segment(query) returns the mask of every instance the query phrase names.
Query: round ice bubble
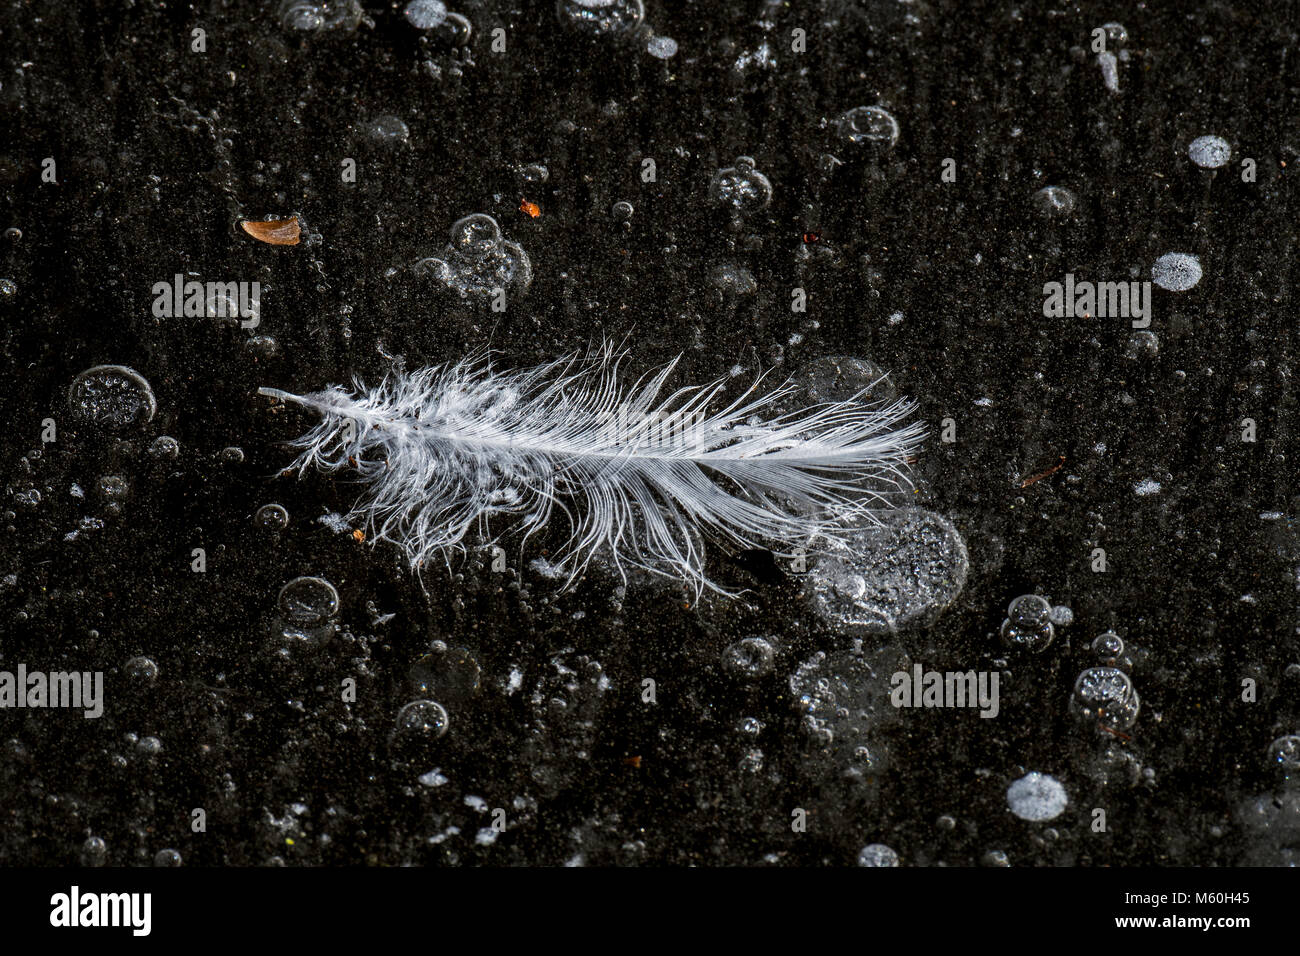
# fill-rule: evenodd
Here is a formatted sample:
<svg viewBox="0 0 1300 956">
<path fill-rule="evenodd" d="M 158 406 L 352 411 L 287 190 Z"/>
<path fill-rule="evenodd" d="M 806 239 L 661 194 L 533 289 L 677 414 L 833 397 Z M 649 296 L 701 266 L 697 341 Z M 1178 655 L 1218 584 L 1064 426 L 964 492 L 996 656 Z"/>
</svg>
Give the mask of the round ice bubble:
<svg viewBox="0 0 1300 956">
<path fill-rule="evenodd" d="M 1170 252 L 1157 259 L 1152 270 L 1152 282 L 1164 289 L 1177 292 L 1189 290 L 1198 284 L 1203 274 L 1202 268 L 1198 257 L 1186 253 Z"/>
<path fill-rule="evenodd" d="M 1189 145 L 1188 154 L 1192 162 L 1201 168 L 1212 169 L 1219 168 L 1227 164 L 1231 155 L 1231 147 L 1227 141 L 1216 135 L 1203 135 L 1193 140 Z"/>
<path fill-rule="evenodd" d="M 440 0 L 413 0 L 405 7 L 404 14 L 409 23 L 416 28 L 422 30 L 433 29 L 446 21 L 448 13 L 446 4 Z"/>
<path fill-rule="evenodd" d="M 1036 772 L 1031 772 L 1012 783 L 1007 789 L 1007 802 L 1012 812 L 1021 819 L 1034 822 L 1054 820 L 1066 809 L 1068 799 L 1064 786 L 1053 777 Z"/>
</svg>

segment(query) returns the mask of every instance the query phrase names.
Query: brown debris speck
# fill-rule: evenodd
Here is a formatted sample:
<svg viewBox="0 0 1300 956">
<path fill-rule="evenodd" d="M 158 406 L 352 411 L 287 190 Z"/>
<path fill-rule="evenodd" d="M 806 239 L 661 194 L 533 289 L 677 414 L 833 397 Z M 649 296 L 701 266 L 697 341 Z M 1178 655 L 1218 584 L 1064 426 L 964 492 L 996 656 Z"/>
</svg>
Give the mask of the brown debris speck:
<svg viewBox="0 0 1300 956">
<path fill-rule="evenodd" d="M 246 233 L 259 241 L 274 245 L 296 245 L 300 242 L 301 230 L 297 217 L 291 217 L 287 219 L 264 221 L 245 220 L 240 223 L 241 227 Z"/>
</svg>

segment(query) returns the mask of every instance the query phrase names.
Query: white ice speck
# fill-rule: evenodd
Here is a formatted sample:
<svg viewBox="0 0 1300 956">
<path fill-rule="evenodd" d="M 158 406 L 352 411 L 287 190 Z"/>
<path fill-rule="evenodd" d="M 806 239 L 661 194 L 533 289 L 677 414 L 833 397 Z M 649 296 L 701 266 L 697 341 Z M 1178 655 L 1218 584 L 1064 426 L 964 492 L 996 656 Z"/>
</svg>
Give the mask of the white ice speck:
<svg viewBox="0 0 1300 956">
<path fill-rule="evenodd" d="M 328 529 L 336 533 L 341 533 L 350 534 L 352 530 L 351 526 L 341 514 L 334 512 L 327 512 L 317 519 L 318 523 L 325 525 Z"/>
<path fill-rule="evenodd" d="M 765 41 L 755 51 L 743 53 L 736 61 L 735 68 L 738 72 L 743 72 L 752 64 L 760 67 L 769 68 L 774 67 L 776 63 L 770 47 Z"/>
<path fill-rule="evenodd" d="M 1169 291 L 1181 292 L 1192 288 L 1201 280 L 1203 271 L 1198 257 L 1190 254 L 1173 252 L 1164 255 L 1157 259 L 1152 269 L 1152 280 L 1160 287 Z"/>
<path fill-rule="evenodd" d="M 507 695 L 511 695 L 519 690 L 522 685 L 523 675 L 521 670 L 517 667 L 512 667 L 508 677 L 506 688 Z"/>
<path fill-rule="evenodd" d="M 1158 494 L 1162 487 L 1160 483 L 1152 479 L 1148 478 L 1134 484 L 1134 490 L 1137 495 L 1142 496 L 1148 496 Z"/>
<path fill-rule="evenodd" d="M 671 38 L 657 36 L 651 38 L 647 44 L 647 52 L 652 56 L 661 59 L 669 59 L 677 53 L 678 45 L 676 41 Z"/>
<path fill-rule="evenodd" d="M 1053 820 L 1065 810 L 1068 800 L 1064 786 L 1053 777 L 1036 772 L 1031 772 L 1011 784 L 1007 791 L 1008 808 L 1019 818 L 1036 822 Z"/>
<path fill-rule="evenodd" d="M 899 856 L 893 849 L 883 844 L 871 844 L 864 847 L 859 853 L 857 862 L 859 866 L 870 867 L 899 867 Z"/>
<path fill-rule="evenodd" d="M 419 783 L 427 787 L 436 787 L 444 785 L 448 782 L 448 778 L 441 772 L 438 767 L 428 772 L 419 776 L 418 779 Z"/>
<path fill-rule="evenodd" d="M 553 565 L 544 559 L 539 557 L 532 560 L 529 564 L 529 568 L 540 577 L 550 580 L 558 580 L 564 576 L 564 572 Z"/>
<path fill-rule="evenodd" d="M 1099 53 L 1097 59 L 1102 72 L 1103 81 L 1107 90 L 1113 93 L 1119 93 L 1118 68 L 1116 56 L 1109 52 Z"/>
<path fill-rule="evenodd" d="M 1203 135 L 1193 140 L 1189 146 L 1188 153 L 1190 160 L 1200 167 L 1208 169 L 1218 168 L 1227 164 L 1231 154 L 1231 148 L 1227 141 L 1217 135 Z"/>
<path fill-rule="evenodd" d="M 447 19 L 448 11 L 445 3 L 440 0 L 413 0 L 406 7 L 404 13 L 407 20 L 415 27 L 422 30 L 431 29 L 440 25 Z"/>
</svg>

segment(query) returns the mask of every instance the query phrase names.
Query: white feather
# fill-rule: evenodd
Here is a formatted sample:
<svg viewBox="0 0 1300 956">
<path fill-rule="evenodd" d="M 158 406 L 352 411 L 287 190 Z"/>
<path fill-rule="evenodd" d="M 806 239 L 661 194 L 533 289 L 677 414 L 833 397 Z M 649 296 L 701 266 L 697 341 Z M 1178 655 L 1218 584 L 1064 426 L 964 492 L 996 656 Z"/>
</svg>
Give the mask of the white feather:
<svg viewBox="0 0 1300 956">
<path fill-rule="evenodd" d="M 291 445 L 302 450 L 291 468 L 357 469 L 369 488 L 351 515 L 375 540 L 396 542 L 417 568 L 432 557 L 461 551 L 472 530 L 488 536 L 490 519 L 515 515 L 529 537 L 562 514 L 571 533 L 553 561 L 573 581 L 599 552 L 608 554 L 621 575 L 626 564 L 726 594 L 706 577 L 696 533 L 734 547 L 769 548 L 787 558 L 806 551 L 815 537 L 840 540 L 838 532 L 909 488 L 904 469 L 925 433 L 920 424 L 904 424 L 914 407 L 906 401 L 871 407 L 853 399 L 819 405 L 763 421 L 779 400 L 796 390 L 790 383 L 754 398 L 761 377 L 738 399 L 710 413 L 726 382 L 687 388 L 659 397 L 676 361 L 627 387 L 619 383 L 618 366 L 625 355 L 607 346 L 591 356 L 572 356 L 531 368 L 497 372 L 485 355 L 405 374 L 392 373 L 373 391 L 356 382 L 354 395 L 336 386 L 303 397 L 267 387 L 259 392 L 321 413 L 322 421 Z"/>
</svg>

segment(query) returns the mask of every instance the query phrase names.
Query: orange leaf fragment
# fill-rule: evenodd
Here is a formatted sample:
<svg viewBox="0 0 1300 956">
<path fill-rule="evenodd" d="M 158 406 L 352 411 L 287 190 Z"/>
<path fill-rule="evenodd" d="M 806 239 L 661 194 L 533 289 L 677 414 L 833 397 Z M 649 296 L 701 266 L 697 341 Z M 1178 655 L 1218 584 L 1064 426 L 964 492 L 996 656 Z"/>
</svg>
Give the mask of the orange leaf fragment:
<svg viewBox="0 0 1300 956">
<path fill-rule="evenodd" d="M 520 210 L 535 219 L 539 217 L 541 213 L 540 207 L 535 203 L 531 202 L 526 199 L 522 199 L 520 205 Z"/>
<path fill-rule="evenodd" d="M 240 226 L 247 234 L 260 241 L 274 245 L 297 245 L 300 241 L 301 231 L 297 216 L 281 220 L 258 221 L 248 220 L 241 221 Z"/>
</svg>

